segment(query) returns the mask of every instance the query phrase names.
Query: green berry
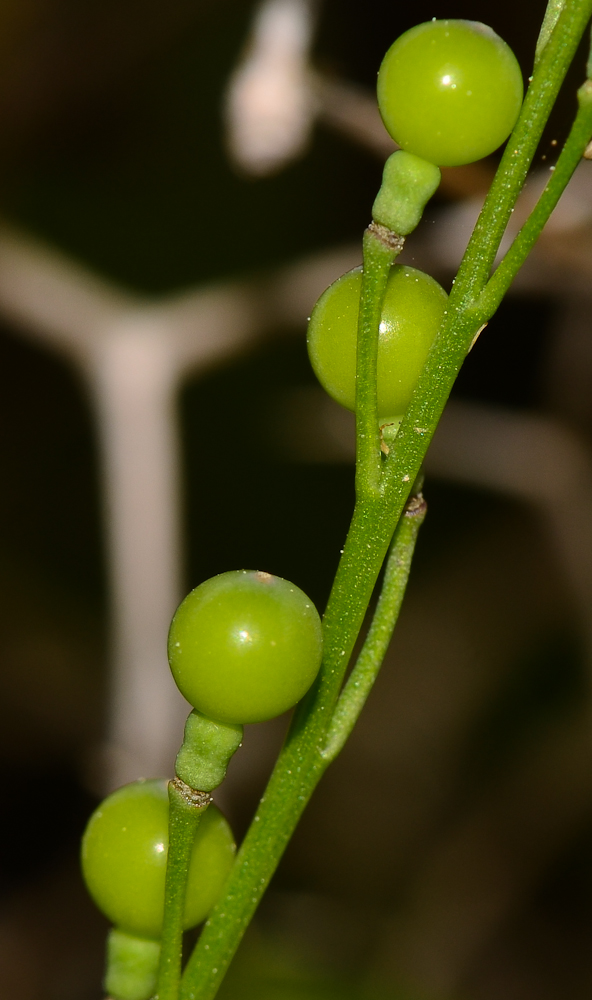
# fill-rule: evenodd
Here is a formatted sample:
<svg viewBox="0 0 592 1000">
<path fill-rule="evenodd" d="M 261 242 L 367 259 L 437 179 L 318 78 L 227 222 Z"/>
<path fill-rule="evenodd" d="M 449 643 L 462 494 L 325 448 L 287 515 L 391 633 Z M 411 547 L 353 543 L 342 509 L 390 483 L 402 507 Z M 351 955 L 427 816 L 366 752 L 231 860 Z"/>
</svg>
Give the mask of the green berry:
<svg viewBox="0 0 592 1000">
<path fill-rule="evenodd" d="M 168 817 L 169 807 L 166 780 L 142 780 L 122 787 L 106 798 L 90 818 L 82 841 L 82 870 L 87 887 L 96 904 L 112 923 L 129 934 L 152 939 L 160 938 L 163 916 L 165 876 L 168 847 Z M 185 913 L 185 929 L 190 928 L 203 921 L 218 898 L 233 861 L 235 847 L 232 833 L 225 819 L 217 808 L 211 805 L 202 817 L 194 843 L 188 880 Z"/>
<path fill-rule="evenodd" d="M 320 619 L 312 601 L 294 584 L 266 573 L 251 571 L 231 571 L 207 580 L 189 594 L 175 613 L 169 635 L 169 660 L 174 679 L 182 694 L 197 710 L 210 718 L 227 723 L 259 722 L 277 716 L 293 706 L 306 692 L 314 680 L 321 662 L 322 638 Z"/>
<path fill-rule="evenodd" d="M 392 137 L 403 149 L 440 166 L 460 165 L 475 161 L 493 152 L 507 139 L 517 119 L 522 101 L 523 87 L 520 67 L 509 46 L 490 28 L 479 22 L 464 20 L 434 20 L 412 27 L 396 40 L 385 55 L 378 74 L 378 103 L 385 126 Z"/>
<path fill-rule="evenodd" d="M 404 413 L 446 310 L 447 294 L 436 281 L 421 271 L 402 265 L 394 265 L 389 276 L 379 331 L 377 370 L 378 414 L 382 421 L 390 420 Z M 324 388 L 336 401 L 348 409 L 355 411 L 357 332 L 359 306 L 363 269 L 357 268 L 342 276 L 326 290 L 315 305 L 308 327 L 308 350 L 313 369 Z"/>
</svg>

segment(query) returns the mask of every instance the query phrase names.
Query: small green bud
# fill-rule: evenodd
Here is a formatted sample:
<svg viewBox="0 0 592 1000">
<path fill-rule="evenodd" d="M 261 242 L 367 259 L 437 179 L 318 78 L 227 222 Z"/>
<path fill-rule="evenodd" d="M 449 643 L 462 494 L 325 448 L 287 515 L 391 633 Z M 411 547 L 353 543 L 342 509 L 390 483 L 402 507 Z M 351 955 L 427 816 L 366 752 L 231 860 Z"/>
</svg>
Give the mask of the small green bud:
<svg viewBox="0 0 592 1000">
<path fill-rule="evenodd" d="M 389 156 L 384 168 L 382 184 L 374 203 L 372 211 L 373 221 L 385 226 L 400 236 L 405 236 L 415 229 L 419 222 L 426 204 L 438 188 L 442 176 L 438 167 L 413 154 L 400 150 Z"/>
<path fill-rule="evenodd" d="M 211 791 L 222 783 L 225 776 L 229 761 L 242 742 L 243 728 L 240 724 L 224 723 L 212 720 L 194 709 L 188 717 L 185 728 L 184 741 L 176 759 L 176 773 L 179 778 L 193 789 L 204 791 Z"/>
<path fill-rule="evenodd" d="M 107 943 L 107 970 L 104 983 L 107 994 L 115 1000 L 148 1000 L 155 995 L 160 954 L 160 943 L 154 940 L 142 938 L 115 928 L 109 932 Z"/>
</svg>

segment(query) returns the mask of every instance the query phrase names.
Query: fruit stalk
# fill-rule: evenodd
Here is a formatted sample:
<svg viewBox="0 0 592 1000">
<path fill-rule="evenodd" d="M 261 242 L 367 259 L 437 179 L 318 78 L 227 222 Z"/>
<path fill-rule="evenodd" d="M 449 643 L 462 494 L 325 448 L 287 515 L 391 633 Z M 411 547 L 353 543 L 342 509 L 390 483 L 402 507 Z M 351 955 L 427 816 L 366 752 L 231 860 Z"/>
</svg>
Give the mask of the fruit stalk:
<svg viewBox="0 0 592 1000">
<path fill-rule="evenodd" d="M 157 988 L 157 1000 L 177 1000 L 180 986 L 182 951 L 186 891 L 191 855 L 197 829 L 203 814 L 211 802 L 211 794 L 202 792 L 196 792 L 178 778 L 169 782 L 168 788 L 169 806 L 169 843 L 165 887 L 164 914 Z"/>
<path fill-rule="evenodd" d="M 399 522 L 387 558 L 383 584 L 374 615 L 362 649 L 338 700 L 326 738 L 322 756 L 326 767 L 338 756 L 350 735 L 371 691 L 387 651 L 399 614 L 405 593 L 418 534 L 427 512 L 427 505 L 420 492 L 411 497 Z"/>
<path fill-rule="evenodd" d="M 523 185 L 535 154 L 544 128 L 584 31 L 592 13 L 592 0 L 567 0 L 541 53 L 533 74 L 519 118 L 509 138 L 496 174 L 464 256 L 450 298 L 453 311 L 459 308 L 476 308 L 479 297 L 489 278 L 492 267 L 518 195 Z M 475 330 L 491 316 L 481 314 L 482 318 L 476 324 Z M 512 276 L 517 273 L 519 266 L 517 261 Z M 449 329 L 454 320 L 449 316 Z"/>
<path fill-rule="evenodd" d="M 547 184 L 536 205 L 487 284 L 479 300 L 480 309 L 485 313 L 491 314 L 497 309 L 515 274 L 530 252 L 585 152 L 592 136 L 592 82 L 589 78 L 578 91 L 578 99 L 579 109 L 572 128 Z"/>
<path fill-rule="evenodd" d="M 365 231 L 363 241 L 363 253 L 364 265 L 358 324 L 356 383 L 356 494 L 360 500 L 380 495 L 381 481 L 381 459 L 377 396 L 377 373 L 378 333 L 384 299 L 391 265 L 404 247 L 404 239 L 382 225 L 373 222 Z"/>
</svg>

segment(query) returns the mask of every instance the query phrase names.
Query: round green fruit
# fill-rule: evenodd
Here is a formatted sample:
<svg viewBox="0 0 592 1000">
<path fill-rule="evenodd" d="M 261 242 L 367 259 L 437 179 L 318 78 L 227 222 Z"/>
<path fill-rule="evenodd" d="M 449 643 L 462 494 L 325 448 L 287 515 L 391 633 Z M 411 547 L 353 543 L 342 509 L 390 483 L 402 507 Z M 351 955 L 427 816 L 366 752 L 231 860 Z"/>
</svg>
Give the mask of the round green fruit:
<svg viewBox="0 0 592 1000">
<path fill-rule="evenodd" d="M 385 126 L 392 137 L 403 149 L 439 166 L 467 164 L 490 154 L 507 139 L 518 117 L 523 95 L 523 83 L 519 65 L 511 49 L 492 29 L 479 22 L 464 20 L 434 20 L 412 27 L 396 40 L 385 55 L 378 74 L 378 103 Z"/>
<path fill-rule="evenodd" d="M 168 849 L 168 820 L 169 806 L 166 780 L 142 780 L 122 787 L 107 797 L 90 818 L 82 842 L 82 869 L 87 888 L 99 908 L 115 926 L 130 934 L 151 939 L 159 939 L 162 929 L 166 864 Z M 204 920 L 217 900 L 234 858 L 235 846 L 232 833 L 226 820 L 214 805 L 210 805 L 201 820 L 193 847 L 187 889 L 184 927 L 189 929 Z"/>
<path fill-rule="evenodd" d="M 266 573 L 251 571 L 230 571 L 205 581 L 188 595 L 175 613 L 169 635 L 169 660 L 174 679 L 184 697 L 200 712 L 212 719 L 227 723 L 259 722 L 277 716 L 296 704 L 312 684 L 321 663 L 322 639 L 320 619 L 312 601 L 294 584 Z"/>
<path fill-rule="evenodd" d="M 377 369 L 378 414 L 382 421 L 392 420 L 404 413 L 446 310 L 447 294 L 434 279 L 420 271 L 408 266 L 396 265 L 390 271 L 383 307 L 379 333 Z M 308 328 L 308 350 L 312 366 L 320 382 L 332 398 L 348 409 L 355 411 L 357 332 L 359 305 L 362 280 L 362 268 L 356 268 L 335 281 L 318 300 L 311 315 Z"/>
</svg>

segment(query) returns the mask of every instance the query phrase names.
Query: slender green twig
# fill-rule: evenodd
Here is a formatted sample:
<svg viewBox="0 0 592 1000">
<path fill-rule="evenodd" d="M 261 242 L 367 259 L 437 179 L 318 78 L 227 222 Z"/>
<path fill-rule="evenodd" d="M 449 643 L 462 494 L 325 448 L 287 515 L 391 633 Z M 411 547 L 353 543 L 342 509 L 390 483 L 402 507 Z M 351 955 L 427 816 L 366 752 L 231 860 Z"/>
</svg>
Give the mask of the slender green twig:
<svg viewBox="0 0 592 1000">
<path fill-rule="evenodd" d="M 396 529 L 387 558 L 384 579 L 377 605 L 366 639 L 353 669 L 341 693 L 334 711 L 321 755 L 326 766 L 337 757 L 351 733 L 374 684 L 390 642 L 398 618 L 406 588 L 418 534 L 425 517 L 427 506 L 420 493 L 409 501 Z"/>
<path fill-rule="evenodd" d="M 211 799 L 210 794 L 196 793 L 177 778 L 169 783 L 168 789 L 169 801 L 169 842 L 166 877 L 164 915 L 157 989 L 157 1000 L 178 1000 L 181 977 L 182 943 L 187 878 L 195 835 L 201 818 Z"/>
<path fill-rule="evenodd" d="M 592 135 L 592 81 L 587 81 L 578 92 L 580 107 L 572 128 L 548 182 L 535 207 L 487 284 L 479 300 L 479 309 L 485 314 L 492 315 L 498 307 L 517 271 L 522 265 L 530 252 L 580 161 Z"/>
<path fill-rule="evenodd" d="M 460 267 L 451 297 L 453 311 L 460 306 L 474 306 L 477 298 L 486 283 L 518 194 L 523 185 L 539 142 L 542 132 L 592 11 L 592 0 L 567 0 L 554 29 L 546 44 L 536 67 L 517 123 L 509 139 L 498 169 Z"/>
<path fill-rule="evenodd" d="M 184 973 L 181 996 L 186 1000 L 211 1000 L 303 810 L 324 769 L 321 751 L 351 652 L 393 532 L 460 367 L 478 327 L 486 320 L 478 304 L 502 237 L 556 95 L 592 10 L 592 0 L 568 0 L 543 51 L 521 114 L 466 253 L 449 300 L 447 316 L 418 383 L 395 443 L 384 465 L 381 490 L 364 491 L 357 499 L 352 522 L 324 618 L 324 657 L 317 683 L 298 708 L 286 741 L 256 815 L 239 852 L 222 898 L 212 913 Z"/>
<path fill-rule="evenodd" d="M 380 494 L 381 458 L 377 400 L 377 369 L 378 335 L 381 313 L 391 265 L 404 246 L 404 238 L 397 236 L 384 226 L 374 223 L 364 232 L 363 245 L 363 255 L 364 263 L 358 325 L 356 382 L 356 491 L 359 498 Z"/>
<path fill-rule="evenodd" d="M 535 66 L 538 62 L 543 50 L 549 39 L 557 23 L 559 17 L 565 5 L 565 0 L 548 0 L 547 6 L 537 42 L 535 53 Z"/>
</svg>

